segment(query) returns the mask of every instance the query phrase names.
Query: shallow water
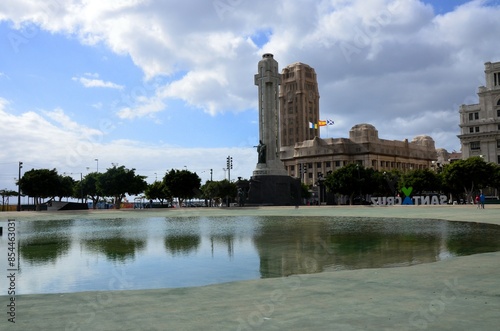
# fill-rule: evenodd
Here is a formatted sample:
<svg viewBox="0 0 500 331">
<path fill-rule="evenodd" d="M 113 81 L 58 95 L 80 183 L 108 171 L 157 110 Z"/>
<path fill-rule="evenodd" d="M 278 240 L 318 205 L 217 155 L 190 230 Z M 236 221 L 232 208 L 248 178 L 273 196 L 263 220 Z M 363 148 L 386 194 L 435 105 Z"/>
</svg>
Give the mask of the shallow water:
<svg viewBox="0 0 500 331">
<path fill-rule="evenodd" d="M 79 219 L 51 221 L 20 222 L 18 226 L 20 251 L 19 274 L 17 282 L 18 294 L 81 292 L 93 290 L 148 289 L 196 286 L 234 281 L 350 269 L 406 266 L 437 261 L 452 257 L 500 250 L 500 226 L 435 220 L 383 219 L 323 217 L 215 217 L 120 219 Z M 0 295 L 6 295 L 3 286 Z"/>
</svg>

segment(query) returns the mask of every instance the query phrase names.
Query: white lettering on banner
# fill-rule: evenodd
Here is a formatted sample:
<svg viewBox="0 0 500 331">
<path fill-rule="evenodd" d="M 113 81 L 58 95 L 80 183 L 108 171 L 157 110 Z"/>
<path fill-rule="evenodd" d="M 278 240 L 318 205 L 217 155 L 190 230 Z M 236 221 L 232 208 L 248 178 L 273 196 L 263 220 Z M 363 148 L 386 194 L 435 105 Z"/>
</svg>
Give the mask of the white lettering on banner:
<svg viewBox="0 0 500 331">
<path fill-rule="evenodd" d="M 447 198 L 444 194 L 439 196 L 435 195 L 433 196 L 415 196 L 411 197 L 413 205 L 440 205 L 447 204 Z M 371 201 L 373 205 L 387 206 L 388 205 L 402 205 L 402 197 L 371 197 Z"/>
</svg>

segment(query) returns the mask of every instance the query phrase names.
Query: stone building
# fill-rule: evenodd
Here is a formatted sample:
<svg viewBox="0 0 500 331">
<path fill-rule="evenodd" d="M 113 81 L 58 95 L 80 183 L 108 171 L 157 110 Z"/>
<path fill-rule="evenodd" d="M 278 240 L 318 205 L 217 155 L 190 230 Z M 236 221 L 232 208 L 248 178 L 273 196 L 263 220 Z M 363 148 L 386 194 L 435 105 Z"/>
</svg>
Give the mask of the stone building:
<svg viewBox="0 0 500 331">
<path fill-rule="evenodd" d="M 298 62 L 285 67 L 282 71 L 281 76 L 282 77 L 279 96 L 280 102 L 280 128 L 281 146 L 292 146 L 297 143 L 312 139 L 319 135 L 319 128 L 310 128 L 310 123 L 318 123 L 319 117 L 319 94 L 316 74 L 314 69 L 308 65 Z"/>
<path fill-rule="evenodd" d="M 487 162 L 492 162 L 500 164 L 500 62 L 492 63 L 488 61 L 485 65 L 485 74 L 486 86 L 480 86 L 478 90 L 479 104 L 461 105 L 459 110 L 460 118 L 460 128 L 461 134 L 457 137 L 460 139 L 463 159 L 475 156 L 480 156 Z"/>
<path fill-rule="evenodd" d="M 435 144 L 433 139 L 428 136 L 418 136 L 409 141 L 388 140 L 379 138 L 377 129 L 372 124 L 357 124 L 350 129 L 349 138 L 330 138 L 322 139 L 318 137 L 297 143 L 293 146 L 286 146 L 281 148 L 281 157 L 289 176 L 300 177 L 302 182 L 308 185 L 315 185 L 321 177 L 350 163 L 356 163 L 368 168 L 372 168 L 381 171 L 389 171 L 396 168 L 402 172 L 413 169 L 431 169 L 433 164 L 437 159 Z M 302 175 L 299 173 L 302 168 Z"/>
</svg>

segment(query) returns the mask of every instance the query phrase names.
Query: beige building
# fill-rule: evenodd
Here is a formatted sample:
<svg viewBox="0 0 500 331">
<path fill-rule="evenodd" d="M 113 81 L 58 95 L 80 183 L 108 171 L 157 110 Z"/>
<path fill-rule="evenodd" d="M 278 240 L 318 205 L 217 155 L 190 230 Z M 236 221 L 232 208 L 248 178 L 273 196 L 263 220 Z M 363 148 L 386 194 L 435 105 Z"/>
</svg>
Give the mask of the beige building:
<svg viewBox="0 0 500 331">
<path fill-rule="evenodd" d="M 431 169 L 437 158 L 434 140 L 428 136 L 416 136 L 410 143 L 407 139 L 403 141 L 380 139 L 376 128 L 369 124 L 358 124 L 351 128 L 348 138 L 330 138 L 322 139 L 318 137 L 298 143 L 293 146 L 286 146 L 281 148 L 281 158 L 285 165 L 288 175 L 301 178 L 301 181 L 307 185 L 315 185 L 321 176 L 325 176 L 328 172 L 336 170 L 350 163 L 357 163 L 366 167 L 381 171 L 389 171 L 396 168 L 402 172 L 413 169 Z M 299 172 L 300 168 L 304 169 L 302 177 Z"/>
<path fill-rule="evenodd" d="M 282 71 L 281 76 L 282 79 L 279 93 L 280 105 L 280 130 L 281 146 L 292 146 L 303 141 L 312 139 L 319 135 L 319 128 L 310 128 L 310 123 L 318 123 L 319 117 L 319 96 L 317 80 L 315 70 L 308 65 L 298 62 L 285 67 Z"/>
<path fill-rule="evenodd" d="M 280 100 L 280 124 L 281 152 L 280 157 L 284 164 L 288 175 L 295 177 L 300 177 L 302 182 L 311 186 L 315 185 L 319 178 L 350 163 L 356 163 L 381 171 L 396 169 L 403 171 L 410 169 L 426 169 L 436 167 L 437 156 L 434 142 L 432 138 L 427 136 L 417 136 L 411 142 L 380 139 L 374 126 L 367 124 L 359 124 L 354 126 L 349 133 L 349 138 L 332 138 L 320 139 L 319 128 L 311 128 L 309 123 L 319 123 L 319 91 L 315 70 L 307 64 L 297 62 L 284 68 L 281 73 Z"/>
<path fill-rule="evenodd" d="M 460 140 L 463 160 L 475 156 L 480 156 L 487 162 L 492 162 L 500 164 L 500 62 L 492 63 L 488 61 L 485 65 L 485 72 L 486 86 L 480 86 L 478 90 L 479 104 L 461 105 L 459 110 L 460 116 L 460 126 L 461 134 L 458 136 Z"/>
</svg>

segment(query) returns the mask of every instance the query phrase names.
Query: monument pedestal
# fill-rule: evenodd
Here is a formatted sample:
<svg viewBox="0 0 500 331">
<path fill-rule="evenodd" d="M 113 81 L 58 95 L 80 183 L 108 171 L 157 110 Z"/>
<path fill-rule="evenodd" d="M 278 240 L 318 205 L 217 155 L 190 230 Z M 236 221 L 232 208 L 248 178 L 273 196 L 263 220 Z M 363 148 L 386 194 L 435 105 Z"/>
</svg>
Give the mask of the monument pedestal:
<svg viewBox="0 0 500 331">
<path fill-rule="evenodd" d="M 300 204 L 301 189 L 300 180 L 287 175 L 253 175 L 250 180 L 250 186 L 246 205 L 272 205 L 277 206 L 296 205 Z"/>
</svg>

